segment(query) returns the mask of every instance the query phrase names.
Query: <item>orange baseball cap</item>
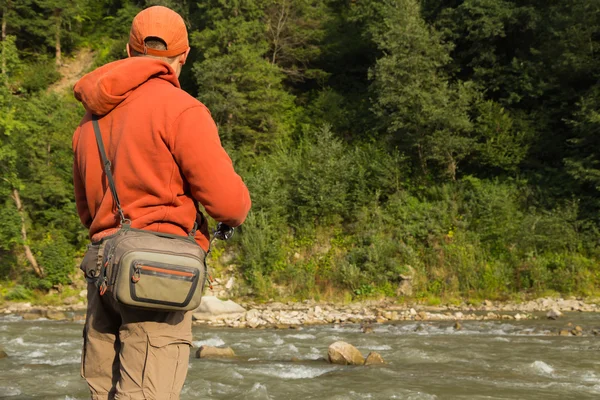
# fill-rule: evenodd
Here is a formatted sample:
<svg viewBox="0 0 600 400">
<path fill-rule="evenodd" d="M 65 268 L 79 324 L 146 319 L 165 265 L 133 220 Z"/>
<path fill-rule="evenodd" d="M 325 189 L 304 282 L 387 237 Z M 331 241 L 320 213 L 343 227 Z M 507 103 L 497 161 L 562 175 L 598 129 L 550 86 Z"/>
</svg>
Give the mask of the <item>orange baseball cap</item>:
<svg viewBox="0 0 600 400">
<path fill-rule="evenodd" d="M 162 57 L 173 57 L 183 53 L 189 48 L 188 36 L 185 22 L 179 14 L 169 8 L 161 6 L 154 6 L 143 10 L 137 14 L 133 20 L 130 33 L 129 46 L 139 53 Z M 163 50 L 148 48 L 145 44 L 145 40 L 150 37 L 154 37 L 159 38 L 166 43 L 167 49 Z"/>
</svg>

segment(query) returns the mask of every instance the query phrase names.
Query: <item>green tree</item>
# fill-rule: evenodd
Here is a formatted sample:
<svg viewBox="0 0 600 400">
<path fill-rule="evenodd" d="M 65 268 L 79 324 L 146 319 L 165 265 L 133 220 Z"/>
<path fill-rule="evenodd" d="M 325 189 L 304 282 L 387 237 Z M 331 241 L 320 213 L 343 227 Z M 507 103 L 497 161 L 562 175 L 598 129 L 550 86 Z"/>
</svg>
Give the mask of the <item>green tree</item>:
<svg viewBox="0 0 600 400">
<path fill-rule="evenodd" d="M 373 81 L 372 91 L 375 98 L 375 110 L 392 143 L 399 145 L 401 150 L 412 156 L 423 174 L 445 174 L 455 181 L 459 163 L 471 152 L 473 140 L 468 136 L 473 127 L 468 114 L 473 95 L 471 87 L 468 83 L 451 83 L 443 68 L 450 63 L 450 47 L 442 42 L 440 34 L 426 24 L 421 16 L 419 3 L 415 0 L 386 0 L 385 5 L 385 17 L 382 25 L 373 37 L 384 55 L 378 59 L 371 72 Z M 432 164 L 437 168 L 430 172 Z"/>
<path fill-rule="evenodd" d="M 226 141 L 237 148 L 243 148 L 253 153 L 268 149 L 276 142 L 286 138 L 293 128 L 294 97 L 283 89 L 283 82 L 285 75 L 277 65 L 268 58 L 269 48 L 264 25 L 261 20 L 265 15 L 260 2 L 251 0 L 221 3 L 214 0 L 199 5 L 200 11 L 204 18 L 204 28 L 199 32 L 193 34 L 193 44 L 203 52 L 199 61 L 193 64 L 198 88 L 198 98 L 208 105 Z"/>
</svg>

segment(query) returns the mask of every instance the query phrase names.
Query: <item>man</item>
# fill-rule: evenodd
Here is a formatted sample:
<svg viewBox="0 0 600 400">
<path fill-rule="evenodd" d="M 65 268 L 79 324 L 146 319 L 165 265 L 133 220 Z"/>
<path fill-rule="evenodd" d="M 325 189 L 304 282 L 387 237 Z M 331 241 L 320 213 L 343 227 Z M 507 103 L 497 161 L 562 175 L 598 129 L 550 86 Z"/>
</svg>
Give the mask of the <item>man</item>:
<svg viewBox="0 0 600 400">
<path fill-rule="evenodd" d="M 104 174 L 91 120 L 92 115 L 99 116 L 100 128 L 125 216 L 130 219 L 133 228 L 183 235 L 192 232 L 196 223 L 201 226 L 194 237 L 200 246 L 208 250 L 209 237 L 206 223 L 198 209 L 199 202 L 211 217 L 230 226 L 238 226 L 243 222 L 250 208 L 250 198 L 247 188 L 234 170 L 230 159 L 220 144 L 216 126 L 205 106 L 180 89 L 178 77 L 190 51 L 185 23 L 180 16 L 168 8 L 156 6 L 144 10 L 134 18 L 127 47 L 129 58 L 108 64 L 83 77 L 74 88 L 76 98 L 82 102 L 87 112 L 73 136 L 75 198 L 81 222 L 88 228 L 92 242 L 96 243 L 119 229 L 119 217 Z M 102 297 L 94 284 L 88 287 L 88 309 L 85 327 L 81 372 L 90 387 L 92 399 L 178 399 L 186 376 L 191 342 L 191 312 L 156 312 L 130 308 L 116 303 L 109 294 Z M 99 245 L 93 244 L 85 255 L 81 268 L 85 271 L 98 269 Z"/>
</svg>

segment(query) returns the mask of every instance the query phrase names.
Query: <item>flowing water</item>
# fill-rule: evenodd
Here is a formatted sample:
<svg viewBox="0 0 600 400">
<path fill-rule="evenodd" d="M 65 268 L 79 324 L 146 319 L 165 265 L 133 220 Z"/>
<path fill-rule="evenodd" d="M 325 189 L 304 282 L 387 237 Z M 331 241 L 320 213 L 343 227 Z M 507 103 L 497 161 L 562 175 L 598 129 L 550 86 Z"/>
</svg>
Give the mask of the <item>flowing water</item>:
<svg viewBox="0 0 600 400">
<path fill-rule="evenodd" d="M 562 337 L 550 335 L 570 321 L 583 327 L 587 332 L 600 328 L 600 314 L 570 314 L 558 321 L 543 320 L 463 322 L 463 330 L 455 331 L 449 322 L 409 322 L 386 325 L 373 325 L 374 333 L 366 334 L 356 325 L 306 327 L 300 330 L 243 330 L 194 327 L 194 345 L 231 346 L 240 358 L 233 360 L 210 360 L 190 359 L 188 376 L 181 399 L 427 399 L 600 399 L 600 336 Z M 10 356 L 0 360 L 0 398 L 17 399 L 89 399 L 86 385 L 79 375 L 82 324 L 68 322 L 24 321 L 14 316 L 0 317 L 0 344 Z M 335 366 L 318 359 L 326 357 L 328 345 L 340 339 L 356 345 L 365 355 L 370 351 L 378 351 L 386 361 L 387 365 L 366 367 Z"/>
</svg>

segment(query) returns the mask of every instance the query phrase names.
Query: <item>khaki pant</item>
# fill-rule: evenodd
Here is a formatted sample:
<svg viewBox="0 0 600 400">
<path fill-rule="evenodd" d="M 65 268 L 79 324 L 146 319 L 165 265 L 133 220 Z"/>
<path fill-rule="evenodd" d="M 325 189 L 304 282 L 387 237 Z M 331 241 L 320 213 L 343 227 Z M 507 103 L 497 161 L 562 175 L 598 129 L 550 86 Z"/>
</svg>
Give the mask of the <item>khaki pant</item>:
<svg viewBox="0 0 600 400">
<path fill-rule="evenodd" d="M 94 284 L 88 284 L 88 300 L 87 313 L 83 336 L 84 341 L 82 355 L 81 374 L 87 381 L 93 400 L 107 399 L 156 400 L 178 400 L 187 374 L 192 336 L 191 331 L 191 312 L 159 312 L 136 309 L 121 305 L 112 298 L 112 293 L 108 292 L 102 297 Z M 98 247 L 91 245 L 80 267 L 84 271 L 97 267 Z"/>
</svg>

